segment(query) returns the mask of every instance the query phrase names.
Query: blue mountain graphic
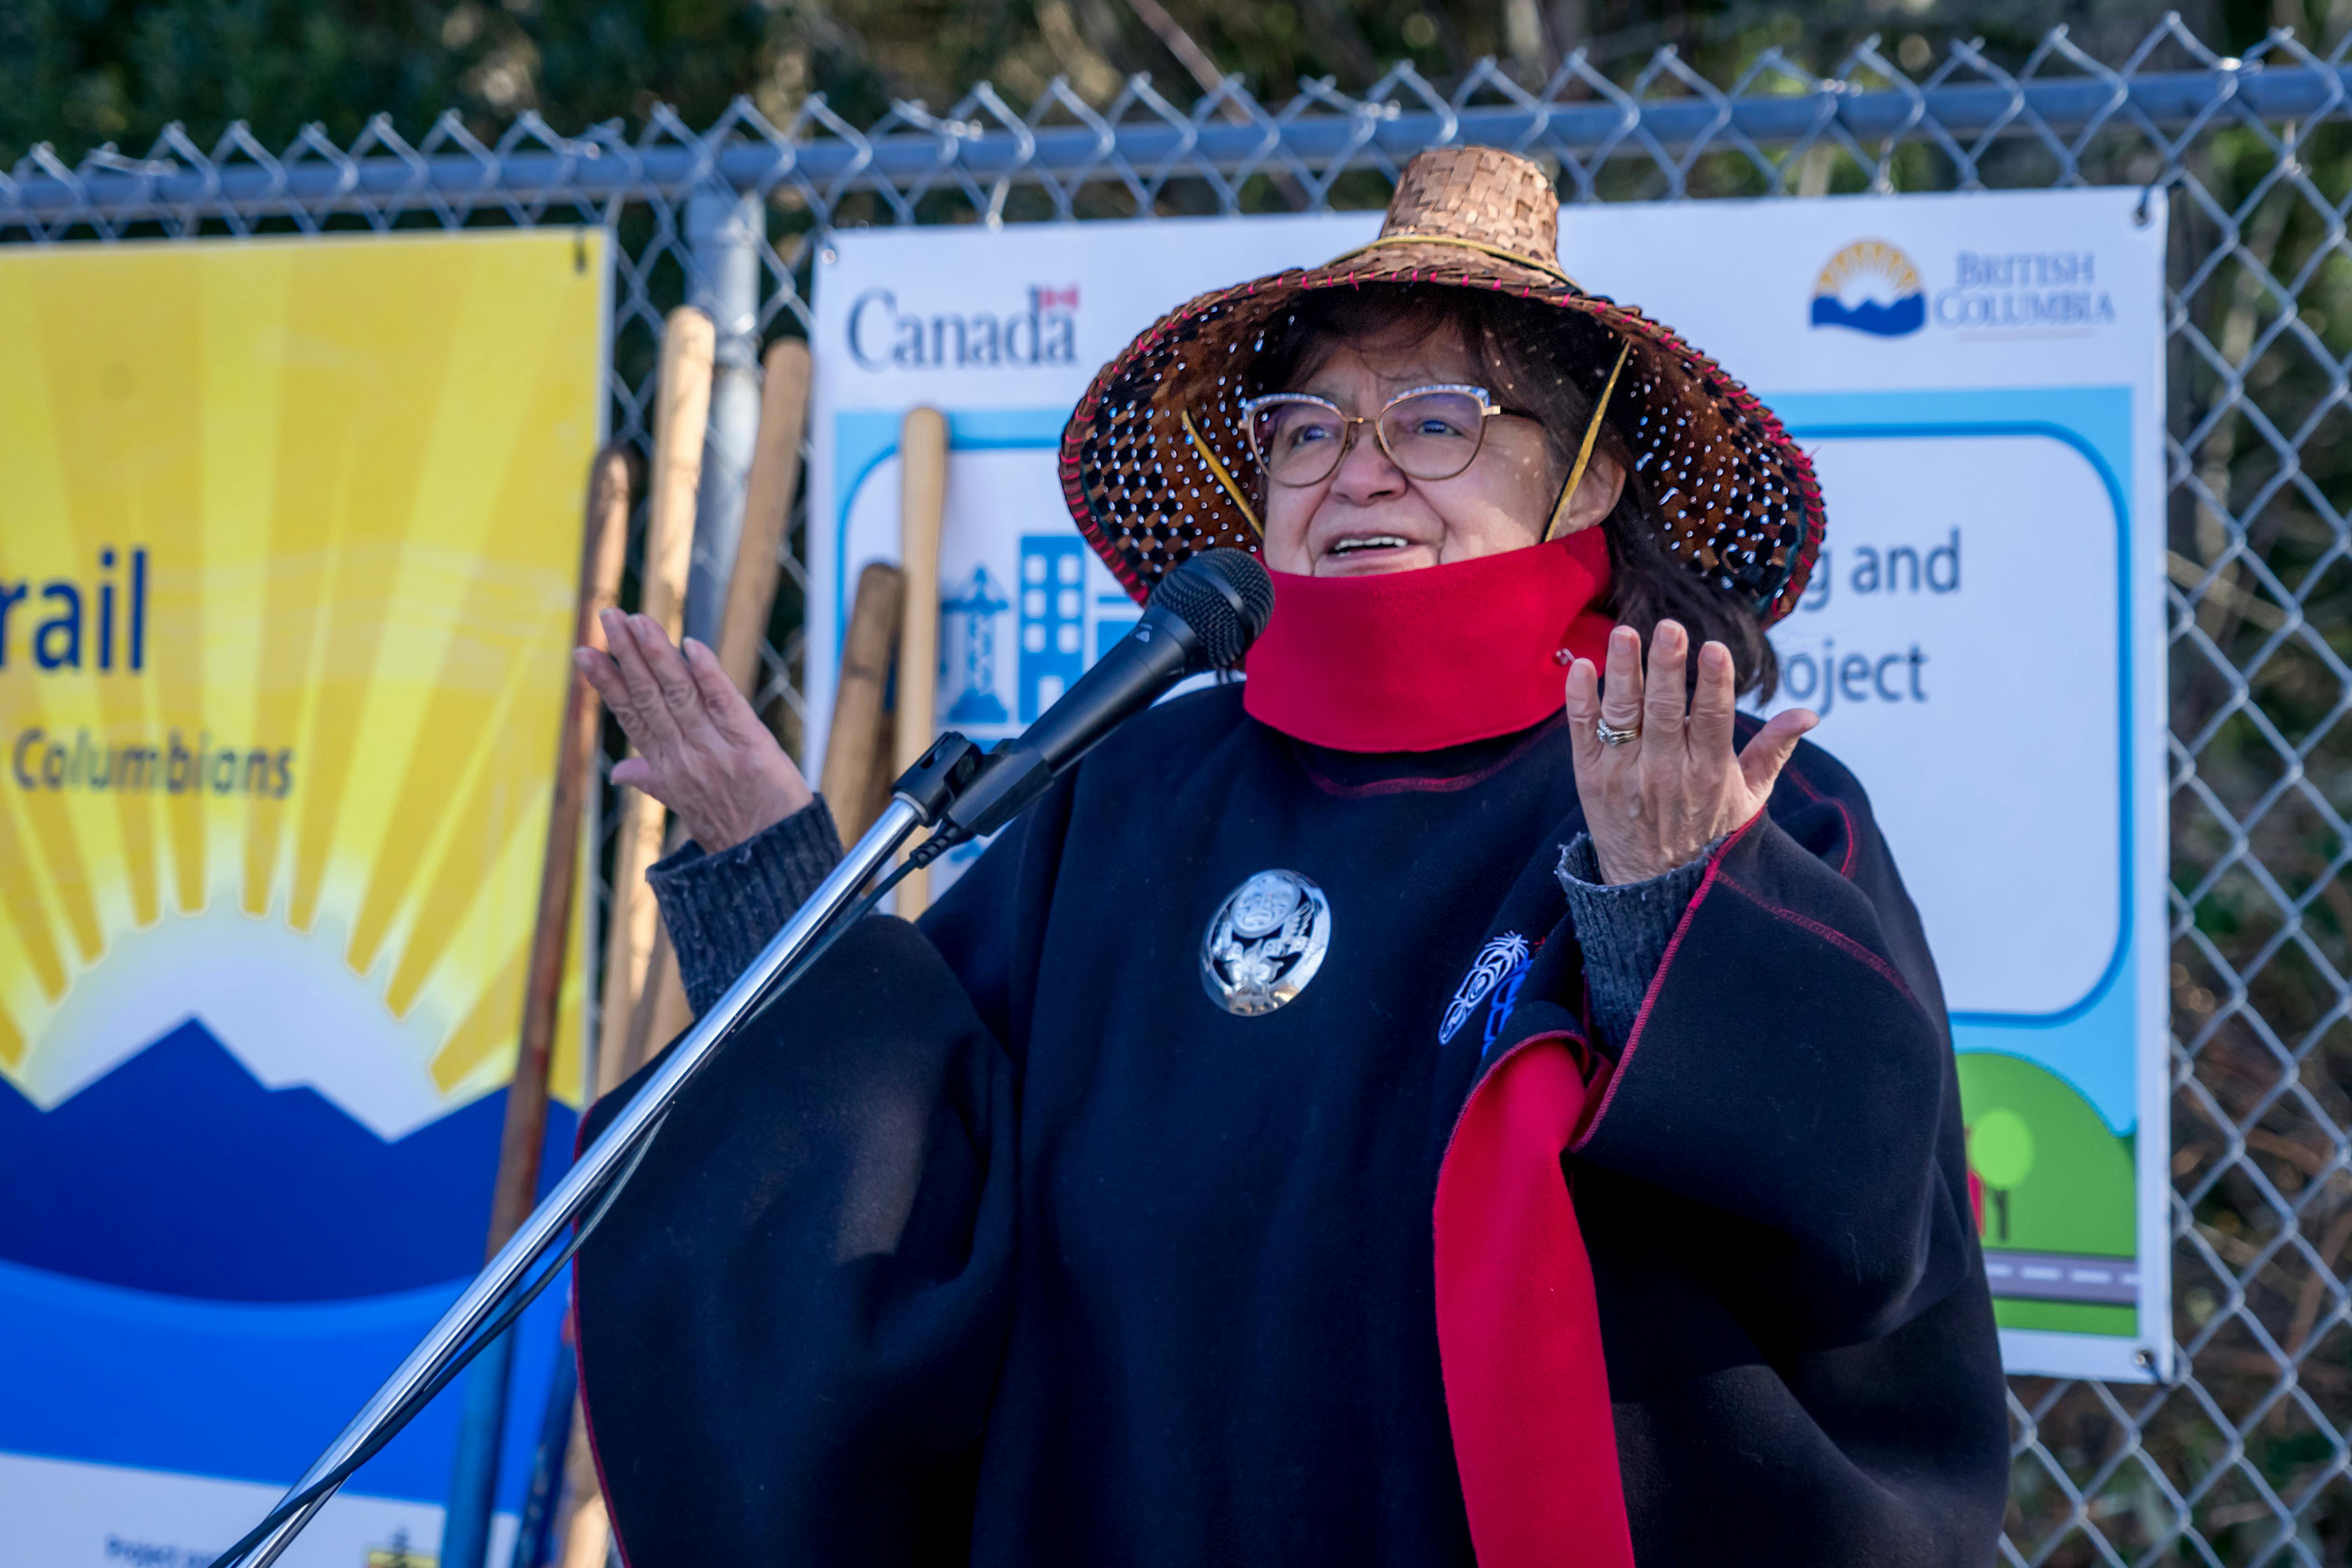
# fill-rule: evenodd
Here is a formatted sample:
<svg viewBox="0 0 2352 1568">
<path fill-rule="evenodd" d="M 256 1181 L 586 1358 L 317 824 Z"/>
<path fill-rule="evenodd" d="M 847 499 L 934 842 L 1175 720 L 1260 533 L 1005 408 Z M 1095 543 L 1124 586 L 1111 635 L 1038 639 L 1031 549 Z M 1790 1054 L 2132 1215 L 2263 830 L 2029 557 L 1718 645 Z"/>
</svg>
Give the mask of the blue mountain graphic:
<svg viewBox="0 0 2352 1568">
<path fill-rule="evenodd" d="M 1884 337 L 1904 336 L 1920 330 L 1926 322 L 1926 303 L 1923 292 L 1906 294 L 1889 304 L 1868 300 L 1849 309 L 1833 295 L 1819 295 L 1812 300 L 1811 320 L 1812 326 L 1836 325 Z"/>
<path fill-rule="evenodd" d="M 505 1093 L 499 1090 L 397 1141 L 386 1142 L 310 1089 L 268 1089 L 199 1023 L 192 1020 L 170 1032 L 46 1114 L 0 1079 L 0 1258 L 86 1279 L 167 1294 L 247 1301 L 312 1301 L 376 1296 L 444 1282 L 472 1274 L 481 1265 Z M 568 1163 L 575 1117 L 551 1105 L 542 1172 L 542 1191 Z"/>
</svg>

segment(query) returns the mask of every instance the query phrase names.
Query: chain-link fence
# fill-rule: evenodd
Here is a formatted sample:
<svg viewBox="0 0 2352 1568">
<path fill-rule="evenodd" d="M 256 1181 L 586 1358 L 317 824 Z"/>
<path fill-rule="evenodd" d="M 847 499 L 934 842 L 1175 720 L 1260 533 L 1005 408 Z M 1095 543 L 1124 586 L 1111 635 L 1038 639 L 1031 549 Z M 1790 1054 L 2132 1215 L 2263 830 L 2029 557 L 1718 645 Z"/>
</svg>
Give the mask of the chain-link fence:
<svg viewBox="0 0 2352 1568">
<path fill-rule="evenodd" d="M 312 131 L 276 153 L 236 127 L 206 150 L 175 130 L 137 158 L 107 150 L 70 168 L 39 149 L 0 181 L 0 244 L 518 225 L 604 225 L 617 257 L 608 391 L 614 434 L 644 446 L 663 312 L 689 300 L 712 310 L 722 342 L 692 616 L 709 613 L 711 563 L 730 562 L 761 340 L 806 331 L 809 265 L 828 227 L 1380 207 L 1403 159 L 1433 142 L 1494 142 L 1552 163 L 1570 201 L 2128 184 L 2171 191 L 2168 303 L 2176 1302 L 2180 1377 L 2162 1388 L 2018 1378 L 2011 1392 L 2016 1455 L 2006 1562 L 2342 1564 L 2352 1558 L 2352 1302 L 2342 1270 L 2352 1235 L 2352 411 L 2346 370 L 2352 349 L 2352 39 L 2322 55 L 2282 33 L 2243 58 L 2219 58 L 2170 19 L 2122 60 L 2094 60 L 2055 31 L 2021 61 L 1960 46 L 1917 80 L 1865 44 L 1825 78 L 1771 50 L 1727 84 L 1706 80 L 1670 51 L 1606 73 L 1578 54 L 1543 82 L 1487 64 L 1444 86 L 1402 67 L 1355 96 L 1317 80 L 1274 107 L 1234 82 L 1182 107 L 1138 77 L 1105 104 L 1055 84 L 1024 111 L 982 85 L 943 115 L 910 103 L 860 129 L 811 100 L 782 127 L 742 103 L 701 132 L 661 110 L 634 138 L 610 124 L 568 139 L 530 114 L 486 146 L 452 114 L 414 142 L 381 119 L 347 148 Z M 802 558 L 794 531 L 759 699 L 782 734 L 798 739 Z"/>
</svg>

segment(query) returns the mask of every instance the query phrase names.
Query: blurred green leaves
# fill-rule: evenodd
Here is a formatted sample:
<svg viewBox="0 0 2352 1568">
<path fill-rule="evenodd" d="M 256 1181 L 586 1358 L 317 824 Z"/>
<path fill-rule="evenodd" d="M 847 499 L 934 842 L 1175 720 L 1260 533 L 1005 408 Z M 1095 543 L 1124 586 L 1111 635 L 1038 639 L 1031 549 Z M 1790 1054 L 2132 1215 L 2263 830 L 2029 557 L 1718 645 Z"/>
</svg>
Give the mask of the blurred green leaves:
<svg viewBox="0 0 2352 1568">
<path fill-rule="evenodd" d="M 1601 70 L 1627 80 L 1664 45 L 1712 80 L 1727 83 L 1768 47 L 1780 47 L 1825 75 L 1867 38 L 1913 76 L 1933 68 L 1953 39 L 1983 38 L 1990 54 L 2017 64 L 2052 25 L 2068 24 L 2076 45 L 2118 59 L 2155 20 L 2155 8 L 2127 0 L 1818 0 L 1803 6 L 1706 0 L 0 0 L 0 168 L 46 141 L 68 163 L 105 142 L 141 154 L 173 121 L 208 149 L 231 121 L 247 121 L 259 144 L 275 152 L 311 121 L 345 144 L 379 111 L 413 139 L 448 109 L 487 141 L 528 110 L 566 132 L 616 117 L 635 125 L 666 101 L 689 124 L 709 124 L 740 94 L 782 122 L 815 91 L 853 123 L 870 122 L 900 98 L 945 108 L 982 79 L 1023 105 L 1056 75 L 1099 104 L 1132 72 L 1150 72 L 1163 95 L 1188 103 L 1219 75 L 1237 72 L 1267 100 L 1282 102 L 1300 78 L 1327 76 L 1358 90 L 1401 59 L 1442 80 L 1493 56 L 1535 88 L 1578 47 Z M 2191 26 L 2221 47 L 2248 45 L 2279 21 L 2324 26 L 2327 0 L 2307 17 L 2299 0 L 2263 5 L 2210 0 L 2180 7 Z"/>
</svg>

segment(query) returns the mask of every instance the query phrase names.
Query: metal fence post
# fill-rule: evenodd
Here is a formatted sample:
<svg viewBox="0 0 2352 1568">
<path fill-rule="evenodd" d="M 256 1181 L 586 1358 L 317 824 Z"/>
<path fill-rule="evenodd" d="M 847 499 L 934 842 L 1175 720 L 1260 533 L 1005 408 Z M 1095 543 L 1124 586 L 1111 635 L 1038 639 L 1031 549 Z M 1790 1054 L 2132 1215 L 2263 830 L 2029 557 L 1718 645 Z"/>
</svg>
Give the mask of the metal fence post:
<svg viewBox="0 0 2352 1568">
<path fill-rule="evenodd" d="M 688 632 L 715 647 L 740 531 L 748 472 L 759 416 L 758 340 L 760 260 L 765 212 L 759 195 L 706 187 L 688 196 L 685 225 L 692 262 L 693 286 L 689 300 L 708 312 L 718 330 L 709 434 L 698 496 L 686 617 Z"/>
</svg>

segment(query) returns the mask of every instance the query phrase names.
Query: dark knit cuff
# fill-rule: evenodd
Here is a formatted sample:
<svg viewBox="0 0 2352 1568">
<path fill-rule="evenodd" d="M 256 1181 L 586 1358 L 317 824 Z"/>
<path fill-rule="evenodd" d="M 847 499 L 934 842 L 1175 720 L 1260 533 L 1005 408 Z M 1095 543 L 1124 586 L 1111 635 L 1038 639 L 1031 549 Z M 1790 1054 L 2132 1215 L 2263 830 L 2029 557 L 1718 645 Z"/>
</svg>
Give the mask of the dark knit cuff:
<svg viewBox="0 0 2352 1568">
<path fill-rule="evenodd" d="M 724 994 L 843 858 L 838 834 L 825 801 L 819 795 L 812 804 L 730 848 L 710 855 L 690 841 L 649 868 L 647 875 L 672 942 L 688 1004 L 698 1017 Z"/>
<path fill-rule="evenodd" d="M 1719 838 L 1689 862 L 1645 881 L 1614 885 L 1602 882 L 1592 839 L 1582 834 L 1563 848 L 1557 874 L 1569 903 L 1570 920 L 1582 952 L 1593 1024 L 1612 1050 L 1621 1050 L 1629 1039 L 1643 1000 L 1682 916 L 1697 889 Z"/>
</svg>

